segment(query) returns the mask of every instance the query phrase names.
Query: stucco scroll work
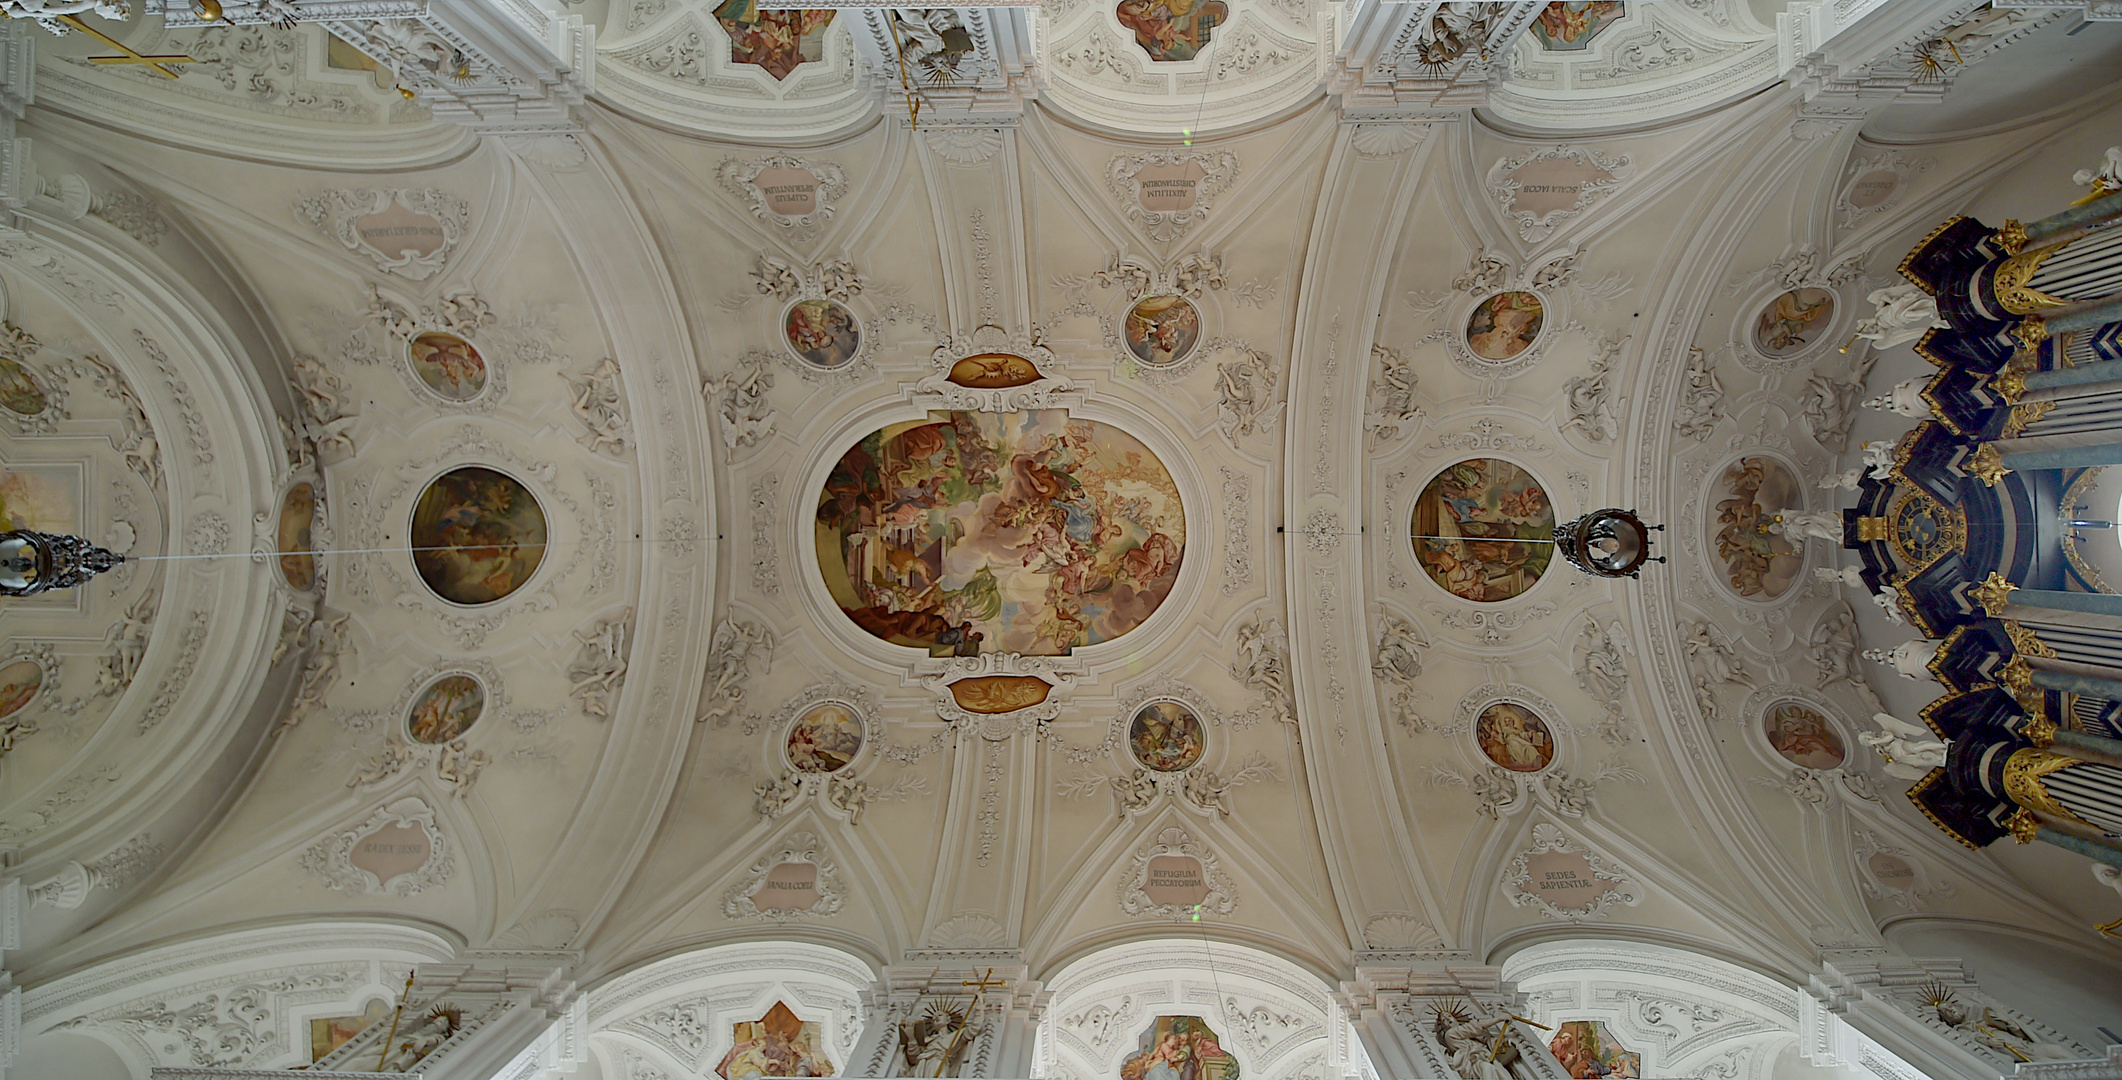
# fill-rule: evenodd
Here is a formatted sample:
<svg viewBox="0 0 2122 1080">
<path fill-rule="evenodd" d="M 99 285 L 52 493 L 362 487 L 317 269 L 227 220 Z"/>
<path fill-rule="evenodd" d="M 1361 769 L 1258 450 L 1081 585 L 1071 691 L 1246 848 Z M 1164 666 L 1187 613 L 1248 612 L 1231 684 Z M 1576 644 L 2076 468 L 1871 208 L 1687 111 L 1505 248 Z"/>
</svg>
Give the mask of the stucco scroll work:
<svg viewBox="0 0 2122 1080">
<path fill-rule="evenodd" d="M 1076 407 L 1082 399 L 1074 380 L 1056 374 L 1062 361 L 1043 341 L 1037 331 L 1012 333 L 992 325 L 983 325 L 969 334 L 955 334 L 939 342 L 931 357 L 932 372 L 912 388 L 917 402 L 935 410 L 962 410 L 1000 412 Z"/>
<path fill-rule="evenodd" d="M 832 916 L 841 910 L 846 895 L 834 861 L 826 854 L 818 837 L 805 831 L 789 834 L 779 847 L 761 856 L 723 896 L 721 908 L 727 918 L 785 922 L 805 916 Z"/>
<path fill-rule="evenodd" d="M 1499 160 L 1487 172 L 1486 187 L 1503 212 L 1516 222 L 1521 239 L 1534 243 L 1547 239 L 1560 224 L 1585 212 L 1620 186 L 1634 171 L 1628 155 L 1609 155 L 1590 148 L 1570 146 L 1565 144 Z"/>
<path fill-rule="evenodd" d="M 1117 155 L 1107 167 L 1107 183 L 1128 219 L 1141 224 L 1153 241 L 1174 242 L 1207 215 L 1214 199 L 1232 182 L 1239 168 L 1238 155 L 1226 150 L 1209 152 L 1183 149 Z"/>
<path fill-rule="evenodd" d="M 420 281 L 439 273 L 468 229 L 469 207 L 465 200 L 441 189 L 328 189 L 299 200 L 294 208 L 297 215 L 341 244 L 347 251 L 369 258 L 379 270 Z"/>
<path fill-rule="evenodd" d="M 723 187 L 745 204 L 754 217 L 796 240 L 807 240 L 834 217 L 835 203 L 848 192 L 844 170 L 836 163 L 782 154 L 753 159 L 725 158 L 716 167 L 716 177 Z"/>
<path fill-rule="evenodd" d="M 1557 826 L 1543 822 L 1532 827 L 1532 845 L 1513 859 L 1506 870 L 1502 885 L 1505 896 L 1514 906 L 1534 905 L 1547 917 L 1573 922 L 1599 917 L 1616 903 L 1634 907 L 1642 898 L 1642 888 L 1630 872 L 1567 838 Z"/>
<path fill-rule="evenodd" d="M 436 822 L 436 812 L 418 796 L 407 796 L 380 808 L 354 827 L 330 834 L 303 851 L 298 862 L 304 870 L 321 879 L 327 888 L 354 894 L 384 894 L 408 896 L 446 884 L 455 869 L 454 856 Z"/>
<path fill-rule="evenodd" d="M 1119 884 L 1119 905 L 1126 914 L 1178 919 L 1205 913 L 1229 915 L 1237 905 L 1235 886 L 1219 867 L 1216 855 L 1183 828 L 1171 826 L 1161 829 L 1153 841 L 1137 849 Z"/>
</svg>

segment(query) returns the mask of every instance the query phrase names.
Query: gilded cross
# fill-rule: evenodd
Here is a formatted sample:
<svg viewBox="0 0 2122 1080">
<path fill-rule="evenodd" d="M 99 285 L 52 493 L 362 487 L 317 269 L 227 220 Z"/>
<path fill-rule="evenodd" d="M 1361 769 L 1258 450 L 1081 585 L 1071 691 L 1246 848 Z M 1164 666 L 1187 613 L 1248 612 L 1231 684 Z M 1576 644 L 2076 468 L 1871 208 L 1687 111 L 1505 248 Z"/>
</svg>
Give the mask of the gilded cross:
<svg viewBox="0 0 2122 1080">
<path fill-rule="evenodd" d="M 174 79 L 178 77 L 178 73 L 163 65 L 169 64 L 197 62 L 189 55 L 143 55 L 94 28 L 75 15 L 62 14 L 55 17 L 58 21 L 98 39 L 121 52 L 121 56 L 98 56 L 89 58 L 91 63 L 103 65 L 140 64 L 148 66 L 165 78 Z"/>
<path fill-rule="evenodd" d="M 1007 985 L 1007 980 L 993 979 L 994 970 L 991 966 L 982 977 L 976 981 L 968 980 L 960 982 L 962 986 L 977 988 L 978 992 L 983 993 L 991 989 Z"/>
</svg>

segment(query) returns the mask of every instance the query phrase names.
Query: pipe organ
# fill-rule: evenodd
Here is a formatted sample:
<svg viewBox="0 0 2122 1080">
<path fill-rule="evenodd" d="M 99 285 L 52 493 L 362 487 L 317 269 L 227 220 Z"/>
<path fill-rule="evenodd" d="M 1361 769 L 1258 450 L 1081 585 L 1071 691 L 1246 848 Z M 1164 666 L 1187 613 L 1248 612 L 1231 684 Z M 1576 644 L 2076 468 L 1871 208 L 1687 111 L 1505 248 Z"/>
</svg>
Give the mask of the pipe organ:
<svg viewBox="0 0 2122 1080">
<path fill-rule="evenodd" d="M 2097 186 L 2091 199 L 2040 220 L 1991 226 L 1964 215 L 1945 221 L 1909 253 L 1899 272 L 1934 301 L 1939 319 L 1914 346 L 1937 369 L 1919 395 L 1931 414 L 1894 446 L 1890 464 L 1872 469 L 1860 482 L 1857 506 L 1844 511 L 1844 546 L 1861 556 L 1863 581 L 1877 594 L 1893 587 L 1911 624 L 1938 644 L 1928 668 L 1946 692 L 1922 712 L 1922 722 L 1948 747 L 1943 762 L 1916 782 L 1908 796 L 1935 825 L 1971 848 L 1999 841 L 2045 842 L 2122 867 L 2122 599 L 2084 565 L 2069 540 L 2079 493 L 2103 466 L 2122 465 L 2122 194 Z"/>
</svg>

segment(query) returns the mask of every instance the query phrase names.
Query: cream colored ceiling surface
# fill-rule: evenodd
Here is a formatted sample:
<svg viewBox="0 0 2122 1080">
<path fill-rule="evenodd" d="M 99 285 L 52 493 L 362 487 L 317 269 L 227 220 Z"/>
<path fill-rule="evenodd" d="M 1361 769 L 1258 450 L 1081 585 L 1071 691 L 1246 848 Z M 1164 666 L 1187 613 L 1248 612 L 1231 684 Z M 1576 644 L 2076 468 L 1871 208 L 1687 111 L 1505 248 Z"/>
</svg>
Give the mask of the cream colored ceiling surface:
<svg viewBox="0 0 2122 1080">
<path fill-rule="evenodd" d="M 1356 1068 L 1323 996 L 1276 981 L 1289 966 L 1334 980 L 1381 957 L 1489 964 L 1538 941 L 1595 935 L 1712 953 L 1793 984 L 1830 954 L 1884 948 L 1901 925 L 2016 925 L 2106 964 L 2082 926 L 2111 916 L 2077 862 L 2041 848 L 1962 852 L 1919 817 L 1856 734 L 1873 711 L 1912 715 L 1930 696 L 1857 652 L 1913 637 L 1820 570 L 1837 565 L 1832 544 L 1762 540 L 1747 514 L 1836 508 L 1827 479 L 1906 425 L 1853 403 L 1925 368 L 1911 350 L 1843 346 L 1909 245 L 1950 214 L 2038 216 L 2075 198 L 2067 177 L 2114 140 L 2111 84 L 2008 129 L 1950 133 L 1950 93 L 1925 137 L 1867 138 L 1863 111 L 1806 104 L 1761 4 L 1635 3 L 1578 50 L 1515 37 L 1481 107 L 1343 108 L 1321 92 L 1357 6 L 1234 0 L 1203 59 L 1153 62 L 1108 6 L 981 9 L 982 83 L 909 126 L 880 10 L 841 9 L 786 78 L 733 58 L 713 4 L 620 0 L 596 11 L 596 88 L 574 131 L 472 134 L 334 51 L 321 27 L 132 28 L 130 45 L 199 58 L 176 82 L 84 63 L 80 36 L 38 41 L 31 186 L 0 254 L 11 356 L 54 402 L 42 418 L 0 413 L 10 518 L 140 553 L 255 557 L 136 563 L 76 591 L 9 607 L 1 654 L 39 667 L 33 725 L 0 760 L 0 844 L 31 885 L 73 863 L 104 868 L 74 905 L 35 908 L 11 967 L 31 989 L 146 949 L 263 924 L 389 922 L 470 949 L 573 950 L 583 985 L 633 971 L 589 1007 L 620 1017 L 666 1005 L 641 966 L 701 946 L 796 939 L 890 966 L 909 954 L 995 956 L 1067 988 L 1120 973 L 1082 959 L 1106 945 L 1200 933 L 1245 949 L 1240 977 L 1308 1024 L 1304 1053 Z M 845 613 L 855 548 L 906 608 L 942 565 L 820 524 L 849 487 L 842 457 L 874 431 L 870 484 L 914 531 L 943 497 L 913 474 L 948 431 L 962 482 L 976 425 L 1000 432 L 1038 414 L 993 490 L 1094 473 L 1100 533 L 1048 541 L 1112 546 L 1100 581 L 1058 585 L 1026 521 L 992 546 L 993 611 L 968 586 L 948 622 L 997 626 L 980 649 L 899 645 Z M 1621 506 L 1667 527 L 1641 580 L 1601 581 L 1563 564 L 1475 573 L 1416 537 L 1456 498 L 1522 524 Z M 420 501 L 439 476 L 470 467 L 501 474 L 538 508 L 544 548 L 426 573 L 410 548 L 448 531 Z M 477 680 L 484 705 L 472 726 L 431 740 L 408 720 L 449 675 Z M 789 734 L 828 706 L 859 736 L 841 770 L 805 773 Z M 284 569 L 282 508 L 299 484 L 316 495 L 314 574 Z M 1135 719 L 1188 715 L 1181 770 L 1143 768 Z M 950 381 L 958 360 L 996 353 L 1030 359 L 1038 380 L 1000 389 Z M 950 684 L 981 676 L 1040 678 L 1046 699 L 998 713 Z M 1179 297 L 1198 323 L 1138 352 L 1143 297 Z M 355 856 L 386 832 L 426 855 L 388 878 Z M 478 353 L 476 385 L 441 369 L 448 340 Z M 1081 1040 L 1054 1052 L 1088 1070 L 1119 1053 Z M 826 1016 L 859 979 L 814 971 Z M 1157 882 L 1176 859 L 1201 877 L 1181 901 Z M 798 878 L 816 903 L 778 907 L 768 884 Z M 1066 618 L 1052 598 L 1128 588 Z M 417 251 L 376 244 L 394 224 L 423 231 Z M 1581 867 L 1581 896 L 1543 883 L 1557 867 Z M 802 344 L 787 327 L 841 315 Z M 2111 48 L 2113 23 L 2073 39 Z"/>
</svg>

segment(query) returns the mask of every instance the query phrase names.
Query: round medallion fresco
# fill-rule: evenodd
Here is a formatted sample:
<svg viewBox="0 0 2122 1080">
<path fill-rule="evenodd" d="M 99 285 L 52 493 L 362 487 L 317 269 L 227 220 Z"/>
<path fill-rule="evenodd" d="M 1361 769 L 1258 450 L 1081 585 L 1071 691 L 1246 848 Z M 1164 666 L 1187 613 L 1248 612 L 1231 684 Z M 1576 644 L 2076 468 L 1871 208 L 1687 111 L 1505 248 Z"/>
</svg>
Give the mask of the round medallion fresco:
<svg viewBox="0 0 2122 1080">
<path fill-rule="evenodd" d="M 1840 767 L 1846 759 L 1845 746 L 1829 721 L 1817 711 L 1796 702 L 1781 702 L 1771 707 L 1764 715 L 1764 728 L 1770 747 L 1787 760 L 1806 769 L 1825 770 Z"/>
<path fill-rule="evenodd" d="M 827 702 L 815 706 L 803 713 L 792 725 L 786 741 L 787 756 L 791 767 L 800 772 L 824 774 L 838 771 L 850 764 L 859 753 L 865 739 L 863 724 L 851 710 L 839 703 Z"/>
<path fill-rule="evenodd" d="M 29 660 L 17 660 L 0 667 L 0 718 L 12 715 L 28 704 L 36 695 L 42 685 L 43 671 L 39 665 Z"/>
<path fill-rule="evenodd" d="M 27 368 L 11 357 L 0 356 L 0 406 L 23 416 L 35 416 L 43 413 L 49 404 L 48 397 Z"/>
<path fill-rule="evenodd" d="M 1486 707 L 1478 718 L 1475 735 L 1482 752 L 1496 764 L 1505 769 L 1517 772 L 1537 772 L 1551 763 L 1555 754 L 1555 745 L 1551 729 L 1531 708 L 1511 702 L 1496 702 Z"/>
<path fill-rule="evenodd" d="M 1485 360 L 1502 361 L 1515 357 L 1531 346 L 1541 331 L 1544 321 L 1544 304 L 1535 293 L 1520 291 L 1507 291 L 1492 295 L 1477 306 L 1469 317 L 1466 330 L 1468 348 L 1477 356 Z"/>
<path fill-rule="evenodd" d="M 476 466 L 457 468 L 433 480 L 415 504 L 410 531 L 415 566 L 423 582 L 444 600 L 463 605 L 490 604 L 516 591 L 532 576 L 544 557 L 547 534 L 546 518 L 535 497 L 517 480 L 494 470 Z"/>
<path fill-rule="evenodd" d="M 1414 555 L 1432 581 L 1457 596 L 1475 602 L 1498 602 L 1517 597 L 1539 579 L 1553 558 L 1554 511 L 1539 482 L 1510 461 L 1482 458 L 1461 461 L 1435 476 L 1415 499 L 1411 521 Z"/>
<path fill-rule="evenodd" d="M 426 687 L 415 700 L 408 714 L 408 733 L 414 741 L 425 744 L 444 744 L 461 737 L 482 715 L 485 703 L 485 688 L 476 678 L 465 674 L 451 674 L 440 677 Z"/>
<path fill-rule="evenodd" d="M 1164 367 L 1178 363 L 1191 353 L 1199 339 L 1201 326 L 1198 310 L 1190 300 L 1176 295 L 1160 295 L 1141 298 L 1131 307 L 1124 321 L 1124 334 L 1128 347 L 1137 360 L 1151 367 Z"/>
<path fill-rule="evenodd" d="M 1185 549 L 1185 520 L 1177 487 L 1161 461 L 1138 440 L 1113 426 L 1070 418 L 1064 409 L 1007 413 L 940 412 L 873 431 L 845 452 L 826 478 L 815 517 L 816 556 L 823 583 L 850 621 L 880 640 L 929 650 L 932 655 L 977 655 L 984 649 L 1050 656 L 1120 637 L 1147 619 L 1170 593 Z"/>
<path fill-rule="evenodd" d="M 1766 527 L 1781 510 L 1803 506 L 1803 492 L 1793 472 L 1775 458 L 1746 456 L 1729 465 L 1712 493 L 1717 516 L 1707 525 L 1719 560 L 1724 564 L 1726 584 L 1741 597 L 1765 600 L 1779 597 L 1789 590 L 1801 570 L 1802 551 L 1782 534 L 1765 532 Z"/>
<path fill-rule="evenodd" d="M 292 485 L 284 497 L 276 533 L 276 547 L 279 567 L 289 587 L 306 592 L 315 584 L 315 557 L 311 554 L 313 539 L 312 535 L 315 512 L 315 495 L 313 486 L 308 481 Z"/>
<path fill-rule="evenodd" d="M 1191 709 L 1175 701 L 1158 701 L 1147 704 L 1138 711 L 1130 722 L 1128 733 L 1129 748 L 1135 759 L 1144 767 L 1157 772 L 1176 772 L 1189 768 L 1199 760 L 1204 750 L 1204 727 Z"/>
<path fill-rule="evenodd" d="M 1835 299 L 1832 293 L 1816 288 L 1800 288 L 1783 293 L 1768 303 L 1757 317 L 1754 330 L 1754 346 L 1769 358 L 1784 358 L 1804 351 L 1826 333 L 1833 319 Z"/>
<path fill-rule="evenodd" d="M 852 363 L 859 349 L 861 331 L 851 311 L 839 302 L 825 299 L 800 300 L 789 308 L 784 319 L 784 335 L 791 349 L 804 362 L 820 369 L 836 370 Z"/>
<path fill-rule="evenodd" d="M 418 334 L 409 344 L 409 355 L 412 367 L 425 386 L 448 401 L 469 401 L 484 391 L 488 381 L 488 370 L 482 356 L 472 344 L 456 335 L 439 332 Z"/>
</svg>

